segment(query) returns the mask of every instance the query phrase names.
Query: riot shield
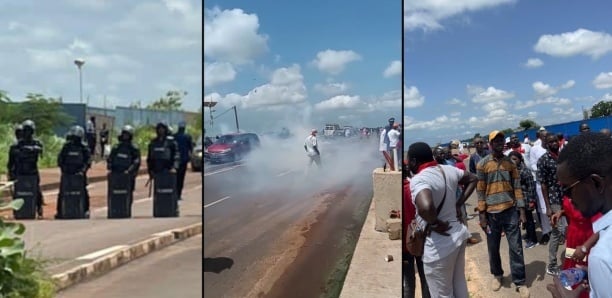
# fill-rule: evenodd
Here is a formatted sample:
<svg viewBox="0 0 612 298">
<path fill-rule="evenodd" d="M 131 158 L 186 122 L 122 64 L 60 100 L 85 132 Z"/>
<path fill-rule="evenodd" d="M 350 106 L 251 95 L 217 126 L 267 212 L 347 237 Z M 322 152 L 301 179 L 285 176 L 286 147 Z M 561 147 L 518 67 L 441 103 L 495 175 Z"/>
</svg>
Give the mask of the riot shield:
<svg viewBox="0 0 612 298">
<path fill-rule="evenodd" d="M 85 176 L 81 175 L 74 175 L 62 174 L 61 177 L 59 200 L 61 201 L 61 213 L 60 217 L 64 219 L 80 219 L 85 218 L 84 202 L 85 200 Z"/>
<path fill-rule="evenodd" d="M 178 208 L 176 188 L 176 174 L 165 172 L 155 174 L 154 179 L 153 209 L 153 217 L 178 217 Z"/>
<path fill-rule="evenodd" d="M 14 218 L 17 219 L 36 219 L 36 200 L 39 192 L 38 177 L 34 175 L 29 175 L 27 176 L 20 176 L 16 177 L 16 181 L 14 187 L 13 199 L 23 199 L 24 203 L 22 207 L 18 210 L 13 210 Z"/>
<path fill-rule="evenodd" d="M 110 173 L 108 176 L 108 185 L 107 204 L 108 202 L 107 215 L 108 218 L 127 218 L 131 217 L 132 188 L 131 179 L 132 179 L 131 175 L 123 173 Z"/>
</svg>

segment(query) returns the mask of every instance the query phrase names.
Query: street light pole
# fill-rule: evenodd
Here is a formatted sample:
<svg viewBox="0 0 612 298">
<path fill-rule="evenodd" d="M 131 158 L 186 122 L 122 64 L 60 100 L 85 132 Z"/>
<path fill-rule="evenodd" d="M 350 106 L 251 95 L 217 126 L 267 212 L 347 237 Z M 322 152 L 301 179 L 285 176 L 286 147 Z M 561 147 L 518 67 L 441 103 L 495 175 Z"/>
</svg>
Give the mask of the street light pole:
<svg viewBox="0 0 612 298">
<path fill-rule="evenodd" d="M 80 102 L 82 105 L 83 101 L 82 84 L 82 64 L 83 66 L 85 62 L 84 59 L 78 58 L 80 59 L 75 59 L 74 62 L 78 68 L 79 72 L 79 82 L 80 98 Z"/>
</svg>

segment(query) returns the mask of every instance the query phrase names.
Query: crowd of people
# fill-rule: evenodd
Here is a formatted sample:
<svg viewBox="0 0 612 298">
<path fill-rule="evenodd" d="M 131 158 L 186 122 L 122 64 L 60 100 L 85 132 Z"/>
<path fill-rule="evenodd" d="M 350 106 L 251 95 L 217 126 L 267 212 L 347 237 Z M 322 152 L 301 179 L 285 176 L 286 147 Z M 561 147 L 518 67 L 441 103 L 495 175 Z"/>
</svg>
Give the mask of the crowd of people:
<svg viewBox="0 0 612 298">
<path fill-rule="evenodd" d="M 581 123 L 577 134 L 568 140 L 566 135 L 549 132 L 543 127 L 537 133 L 537 140 L 531 142 L 526 135 L 522 143 L 516 134 L 506 137 L 502 131 L 492 131 L 487 138 L 475 137 L 472 142 L 473 153 L 469 154 L 452 153 L 453 147 L 432 147 L 420 141 L 409 146 L 407 159 L 404 163 L 404 232 L 414 217 L 427 232 L 422 255 L 412 255 L 405 244 L 403 253 L 404 269 L 404 297 L 414 297 L 415 285 L 415 263 L 419 274 L 423 297 L 468 297 L 465 275 L 465 250 L 467 245 L 475 245 L 480 241 L 468 233 L 465 202 L 474 191 L 477 195 L 478 222 L 486 241 L 491 278 L 490 287 L 493 292 L 499 291 L 503 283 L 504 271 L 501 263 L 500 248 L 501 238 L 505 236 L 508 242 L 511 279 L 520 297 L 529 297 L 524 256 L 524 250 L 540 245 L 548 246 L 547 274 L 553 276 L 554 283 L 546 286 L 554 297 L 595 297 L 611 297 L 612 289 L 604 280 L 612 274 L 612 235 L 606 229 L 612 222 L 612 180 L 612 139 L 608 129 L 592 133 L 586 123 Z M 571 284 L 571 290 L 564 282 L 565 271 L 574 268 L 588 273 L 582 282 Z M 539 239 L 536 230 L 539 226 L 541 233 Z"/>
</svg>

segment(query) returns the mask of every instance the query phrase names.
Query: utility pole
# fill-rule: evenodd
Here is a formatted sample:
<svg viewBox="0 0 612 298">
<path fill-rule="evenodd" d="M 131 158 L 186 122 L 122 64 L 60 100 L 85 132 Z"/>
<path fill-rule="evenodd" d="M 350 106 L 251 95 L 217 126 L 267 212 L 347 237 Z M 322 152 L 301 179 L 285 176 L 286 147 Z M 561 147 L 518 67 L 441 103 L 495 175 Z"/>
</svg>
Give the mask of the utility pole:
<svg viewBox="0 0 612 298">
<path fill-rule="evenodd" d="M 237 107 L 235 106 L 233 106 L 235 117 L 236 125 L 238 134 L 240 132 L 239 127 L 238 117 L 237 112 Z"/>
</svg>

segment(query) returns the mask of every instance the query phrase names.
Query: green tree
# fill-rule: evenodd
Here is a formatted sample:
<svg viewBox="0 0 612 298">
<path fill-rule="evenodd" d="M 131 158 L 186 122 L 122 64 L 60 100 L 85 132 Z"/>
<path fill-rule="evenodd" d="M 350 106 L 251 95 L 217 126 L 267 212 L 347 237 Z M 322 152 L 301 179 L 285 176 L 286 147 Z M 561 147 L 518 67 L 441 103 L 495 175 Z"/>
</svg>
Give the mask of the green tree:
<svg viewBox="0 0 612 298">
<path fill-rule="evenodd" d="M 43 95 L 38 93 L 28 93 L 25 101 L 15 106 L 16 113 L 13 118 L 13 122 L 19 122 L 19 123 L 28 119 L 35 121 L 36 125 L 37 134 L 51 134 L 56 126 L 64 126 L 69 125 L 74 122 L 74 119 L 63 111 L 58 99 L 51 98 L 47 98 Z"/>
<path fill-rule="evenodd" d="M 534 121 L 530 119 L 525 119 L 519 122 L 519 128 L 524 128 L 522 129 L 527 130 L 531 128 L 536 128 L 540 126 Z"/>
<path fill-rule="evenodd" d="M 170 111 L 175 110 L 180 110 L 182 106 L 182 101 L 183 97 L 187 95 L 187 91 L 174 90 L 170 90 L 162 97 L 148 106 L 149 109 Z"/>
<path fill-rule="evenodd" d="M 608 116 L 612 115 L 612 101 L 601 101 L 593 105 L 593 106 L 591 110 L 591 118 L 595 118 Z"/>
<path fill-rule="evenodd" d="M 13 112 L 12 106 L 11 103 L 12 101 L 7 92 L 3 90 L 0 90 L 0 123 L 9 123 L 12 118 Z"/>
<path fill-rule="evenodd" d="M 501 131 L 505 134 L 503 135 L 509 136 L 514 133 L 514 129 L 510 128 L 507 128 Z"/>
</svg>

